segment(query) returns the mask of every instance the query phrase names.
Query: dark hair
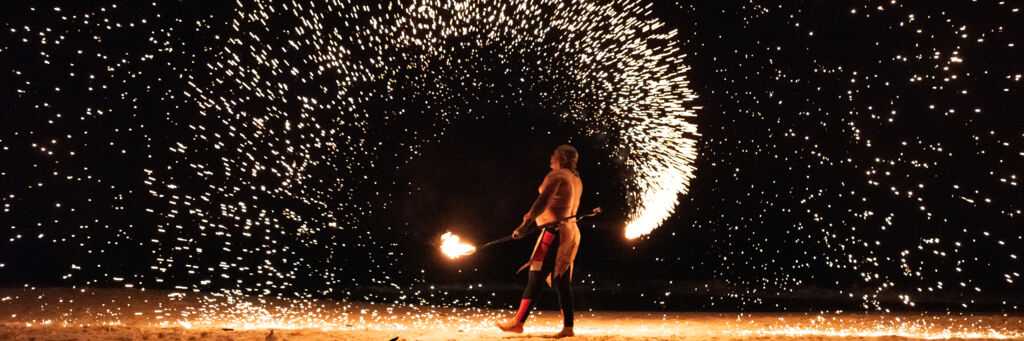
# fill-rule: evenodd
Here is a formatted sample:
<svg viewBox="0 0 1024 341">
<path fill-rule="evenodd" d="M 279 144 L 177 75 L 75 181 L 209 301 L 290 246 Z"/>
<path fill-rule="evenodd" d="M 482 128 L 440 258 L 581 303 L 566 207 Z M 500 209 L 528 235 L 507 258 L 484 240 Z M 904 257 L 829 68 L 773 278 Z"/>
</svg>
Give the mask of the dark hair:
<svg viewBox="0 0 1024 341">
<path fill-rule="evenodd" d="M 564 168 L 571 170 L 578 178 L 580 175 L 577 169 L 578 154 L 577 150 L 573 147 L 567 144 L 563 144 L 556 149 L 556 153 L 558 157 L 559 165 Z"/>
</svg>

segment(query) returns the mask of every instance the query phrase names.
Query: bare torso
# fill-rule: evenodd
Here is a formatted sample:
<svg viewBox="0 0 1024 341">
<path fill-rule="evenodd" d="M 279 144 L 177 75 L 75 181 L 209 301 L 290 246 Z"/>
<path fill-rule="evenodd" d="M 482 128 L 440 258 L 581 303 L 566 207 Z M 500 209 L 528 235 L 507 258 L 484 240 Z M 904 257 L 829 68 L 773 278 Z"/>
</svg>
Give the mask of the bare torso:
<svg viewBox="0 0 1024 341">
<path fill-rule="evenodd" d="M 558 185 L 547 206 L 541 214 L 537 216 L 535 221 L 537 225 L 541 225 L 562 219 L 576 214 L 579 204 L 582 191 L 582 182 L 573 172 L 567 169 L 560 169 L 549 172 L 538 191 L 543 192 L 545 186 Z"/>
</svg>

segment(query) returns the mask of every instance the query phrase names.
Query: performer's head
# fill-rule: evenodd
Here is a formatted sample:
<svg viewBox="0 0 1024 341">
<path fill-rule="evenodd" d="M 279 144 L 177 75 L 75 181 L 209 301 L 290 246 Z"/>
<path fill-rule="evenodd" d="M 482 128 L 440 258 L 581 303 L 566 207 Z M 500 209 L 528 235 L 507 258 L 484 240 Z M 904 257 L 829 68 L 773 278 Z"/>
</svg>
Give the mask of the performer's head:
<svg viewBox="0 0 1024 341">
<path fill-rule="evenodd" d="M 558 147 L 551 156 L 551 163 L 550 165 L 551 169 L 556 170 L 563 168 L 569 169 L 578 176 L 579 174 L 577 169 L 578 153 L 576 149 L 568 144 L 565 144 Z"/>
</svg>

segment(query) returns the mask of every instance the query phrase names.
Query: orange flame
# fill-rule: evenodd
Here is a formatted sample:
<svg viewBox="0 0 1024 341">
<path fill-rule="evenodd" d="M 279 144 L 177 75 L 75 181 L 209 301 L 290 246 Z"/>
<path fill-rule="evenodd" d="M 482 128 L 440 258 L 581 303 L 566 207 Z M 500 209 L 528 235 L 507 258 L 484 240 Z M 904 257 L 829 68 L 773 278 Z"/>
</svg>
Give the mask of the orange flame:
<svg viewBox="0 0 1024 341">
<path fill-rule="evenodd" d="M 441 236 L 442 246 L 441 244 L 441 249 L 444 254 L 453 259 L 462 256 L 474 253 L 476 250 L 475 246 L 460 242 L 460 238 L 450 232 L 447 232 Z"/>
</svg>

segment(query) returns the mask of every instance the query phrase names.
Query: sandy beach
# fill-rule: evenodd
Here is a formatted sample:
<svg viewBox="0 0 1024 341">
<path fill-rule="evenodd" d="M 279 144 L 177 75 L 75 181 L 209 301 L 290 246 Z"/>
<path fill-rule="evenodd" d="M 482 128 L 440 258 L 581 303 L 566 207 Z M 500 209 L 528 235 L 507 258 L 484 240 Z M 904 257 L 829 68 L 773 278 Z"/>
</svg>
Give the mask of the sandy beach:
<svg viewBox="0 0 1024 341">
<path fill-rule="evenodd" d="M 558 311 L 539 311 L 529 322 L 523 334 L 502 333 L 492 326 L 494 322 L 507 317 L 508 311 L 314 300 L 270 299 L 219 294 L 125 289 L 18 288 L 0 290 L 0 340 L 392 340 L 545 340 L 559 329 L 561 321 Z M 940 314 L 805 313 L 591 312 L 578 312 L 575 340 L 797 340 L 994 339 L 1024 339 L 1024 315 L 978 314 L 959 316 Z"/>
</svg>

